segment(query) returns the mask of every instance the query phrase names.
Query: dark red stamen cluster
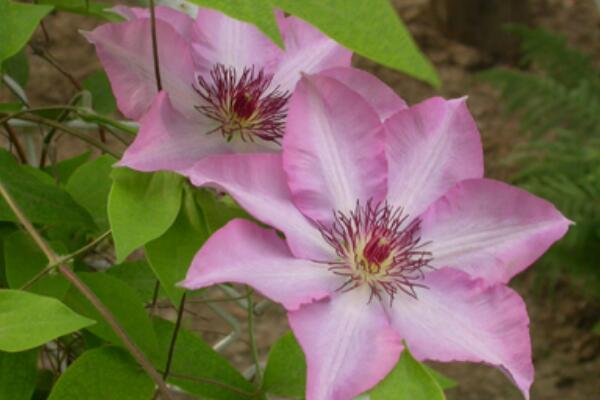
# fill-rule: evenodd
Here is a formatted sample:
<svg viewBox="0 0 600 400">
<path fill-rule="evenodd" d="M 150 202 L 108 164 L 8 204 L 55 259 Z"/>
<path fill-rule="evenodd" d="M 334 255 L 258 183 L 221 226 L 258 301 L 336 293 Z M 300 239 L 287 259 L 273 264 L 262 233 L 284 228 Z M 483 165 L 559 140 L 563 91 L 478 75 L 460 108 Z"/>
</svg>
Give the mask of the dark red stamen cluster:
<svg viewBox="0 0 600 400">
<path fill-rule="evenodd" d="M 428 264 L 432 261 L 431 253 L 422 249 L 428 243 L 420 243 L 420 218 L 408 223 L 408 216 L 403 214 L 401 208 L 393 208 L 386 203 L 381 203 L 375 206 L 370 201 L 362 206 L 357 202 L 356 208 L 347 215 L 341 212 L 334 212 L 334 221 L 330 227 L 320 226 L 321 235 L 335 250 L 339 260 L 331 264 L 330 270 L 337 274 L 348 278 L 338 290 L 348 291 L 367 283 L 371 290 L 371 298 L 376 297 L 382 300 L 382 293 L 387 293 L 391 302 L 399 290 L 416 298 L 415 287 L 425 287 L 417 282 L 424 278 L 424 268 L 433 268 Z"/>
<path fill-rule="evenodd" d="M 198 75 L 197 84 L 193 87 L 206 103 L 195 108 L 220 124 L 218 128 L 208 133 L 219 131 L 229 142 L 238 134 L 243 141 L 253 141 L 258 138 L 279 143 L 283 135 L 285 119 L 287 115 L 286 105 L 289 98 L 289 93 L 279 91 L 278 88 L 271 89 L 272 75 L 266 75 L 262 69 L 258 71 L 253 67 L 246 68 L 239 75 L 234 68 L 216 64 L 211 71 L 208 80 Z"/>
</svg>

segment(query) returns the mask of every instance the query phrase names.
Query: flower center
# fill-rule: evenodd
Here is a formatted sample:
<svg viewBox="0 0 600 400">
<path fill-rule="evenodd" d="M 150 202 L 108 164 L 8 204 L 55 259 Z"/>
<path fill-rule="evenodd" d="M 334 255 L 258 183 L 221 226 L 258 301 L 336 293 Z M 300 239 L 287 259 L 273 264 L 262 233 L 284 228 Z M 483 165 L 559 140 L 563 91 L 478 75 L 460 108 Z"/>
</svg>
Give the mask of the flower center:
<svg viewBox="0 0 600 400">
<path fill-rule="evenodd" d="M 391 303 L 396 294 L 401 291 L 416 298 L 415 287 L 426 287 L 418 282 L 424 278 L 424 268 L 430 268 L 432 257 L 430 252 L 423 250 L 427 243 L 420 243 L 420 218 L 407 223 L 408 215 L 402 215 L 402 208 L 393 208 L 386 203 L 381 203 L 375 206 L 370 201 L 362 207 L 358 201 L 354 210 L 347 214 L 340 212 L 334 212 L 334 220 L 330 227 L 320 225 L 320 231 L 325 240 L 335 249 L 338 260 L 329 264 L 331 271 L 348 279 L 337 290 L 348 291 L 366 284 L 371 288 L 371 301 L 375 296 L 382 301 L 384 293 L 388 295 Z"/>
<path fill-rule="evenodd" d="M 193 87 L 205 102 L 204 106 L 196 106 L 196 109 L 211 119 L 218 122 L 218 127 L 207 133 L 220 132 L 229 142 L 237 136 L 244 141 L 254 142 L 256 138 L 279 143 L 283 135 L 284 124 L 287 113 L 286 105 L 290 96 L 288 92 L 281 92 L 278 88 L 270 89 L 272 75 L 266 75 L 262 69 L 258 71 L 253 67 L 244 69 L 240 75 L 234 69 L 217 63 L 210 72 L 210 79 L 197 76 L 197 84 Z"/>
</svg>

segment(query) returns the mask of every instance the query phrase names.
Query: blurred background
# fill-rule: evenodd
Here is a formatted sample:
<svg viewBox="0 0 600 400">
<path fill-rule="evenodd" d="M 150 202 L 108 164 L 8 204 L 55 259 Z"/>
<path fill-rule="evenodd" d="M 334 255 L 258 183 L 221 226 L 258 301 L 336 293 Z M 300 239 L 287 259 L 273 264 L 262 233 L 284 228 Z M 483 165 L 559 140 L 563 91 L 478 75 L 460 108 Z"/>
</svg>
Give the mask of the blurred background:
<svg viewBox="0 0 600 400">
<path fill-rule="evenodd" d="M 355 66 L 368 70 L 390 85 L 411 105 L 437 94 L 448 98 L 469 95 L 468 103 L 483 136 L 487 175 L 521 186 L 550 200 L 576 223 L 566 238 L 534 266 L 510 284 L 523 295 L 529 307 L 536 377 L 531 399 L 547 400 L 572 399 L 577 400 L 600 399 L 600 222 L 600 0 L 393 0 L 395 7 L 422 50 L 436 67 L 444 85 L 438 90 L 362 58 L 355 56 Z M 93 47 L 78 33 L 77 29 L 90 29 L 101 22 L 92 18 L 58 12 L 47 17 L 44 22 L 51 41 L 44 48 L 76 81 L 83 81 L 101 68 Z M 447 393 L 450 400 L 517 400 L 521 397 L 501 372 L 479 365 L 441 364 L 434 366 L 460 383 Z M 77 90 L 76 85 L 29 48 L 27 54 L 31 71 L 26 88 L 32 105 L 65 104 Z M 262 357 L 266 356 L 271 344 L 287 329 L 284 312 L 272 306 L 258 320 L 257 333 Z M 246 345 L 240 341 L 227 350 L 228 357 L 241 367 L 249 364 L 250 357 Z M 64 136 L 57 159 L 81 153 L 83 145 Z M 206 315 L 192 327 L 201 332 L 221 329 L 213 315 Z M 5 88 L 0 88 L 0 101 L 9 98 Z M 43 33 L 38 31 L 34 40 L 45 41 Z"/>
</svg>

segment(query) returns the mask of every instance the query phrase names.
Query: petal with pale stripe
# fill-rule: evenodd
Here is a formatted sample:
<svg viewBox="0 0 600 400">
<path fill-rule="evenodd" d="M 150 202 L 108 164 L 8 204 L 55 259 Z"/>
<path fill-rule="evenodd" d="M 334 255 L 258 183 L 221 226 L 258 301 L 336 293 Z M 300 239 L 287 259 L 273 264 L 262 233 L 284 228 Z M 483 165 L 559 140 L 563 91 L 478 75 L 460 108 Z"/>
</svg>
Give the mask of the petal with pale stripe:
<svg viewBox="0 0 600 400">
<path fill-rule="evenodd" d="M 211 186 L 222 190 L 228 193 L 244 208 L 252 215 L 262 222 L 276 228 L 284 233 L 291 251 L 298 257 L 319 261 L 330 261 L 336 256 L 331 247 L 327 245 L 317 228 L 294 206 L 282 167 L 281 155 L 275 154 L 239 154 L 237 155 L 224 155 L 210 157 L 196 164 L 190 174 L 190 179 L 195 186 Z"/>
<path fill-rule="evenodd" d="M 306 356 L 307 366 L 307 381 L 306 400 L 346 400 L 354 398 L 375 385 L 387 375 L 397 362 L 403 347 L 400 338 L 390 326 L 381 304 L 377 301 L 369 302 L 369 289 L 364 286 L 309 305 L 302 306 L 299 310 L 288 313 L 288 321 Z"/>
<path fill-rule="evenodd" d="M 351 63 L 352 52 L 348 50 L 307 23 L 296 17 L 291 16 L 277 18 L 281 29 L 285 47 L 285 51 L 275 71 L 273 85 L 278 87 L 282 90 L 292 92 L 300 78 L 302 73 L 307 74 L 314 74 L 326 69 L 337 67 L 349 67 Z"/>
<path fill-rule="evenodd" d="M 156 18 L 170 24 L 172 28 L 176 30 L 183 38 L 189 37 L 194 20 L 190 16 L 185 13 L 166 6 L 155 6 L 155 14 Z M 129 20 L 146 18 L 150 18 L 150 10 L 147 8 L 133 7 L 129 7 L 121 5 L 117 5 L 110 10 Z"/>
<path fill-rule="evenodd" d="M 396 296 L 389 312 L 392 325 L 407 344 L 414 356 L 421 360 L 432 360 L 444 362 L 457 361 L 464 361 L 491 364 L 499 368 L 508 375 L 527 398 L 534 377 L 529 330 L 529 321 L 525 304 L 518 294 L 502 284 L 491 285 L 482 279 L 473 279 L 464 272 L 446 268 L 427 274 L 423 282 L 426 288 L 417 288 L 417 298 L 406 296 Z"/>
<path fill-rule="evenodd" d="M 129 167 L 136 170 L 148 172 L 163 170 L 175 171 L 183 174 L 202 158 L 215 153 L 226 153 L 231 151 L 227 143 L 218 133 L 205 134 L 214 129 L 214 124 L 211 120 L 197 121 L 191 121 L 174 108 L 167 93 L 161 92 L 156 98 L 150 110 L 140 121 L 140 129 L 134 141 L 127 149 L 118 165 Z"/>
<path fill-rule="evenodd" d="M 239 74 L 246 68 L 254 67 L 264 68 L 266 73 L 272 73 L 283 52 L 265 35 L 255 26 L 249 23 L 240 21 L 214 10 L 201 8 L 198 12 L 192 32 L 191 39 L 197 62 L 207 63 L 207 69 L 210 70 L 211 66 L 219 63 L 234 68 Z"/>
<path fill-rule="evenodd" d="M 261 228 L 248 221 L 239 219 L 232 221 L 212 235 L 195 257 L 185 279 L 180 285 L 193 290 L 221 283 L 237 283 L 250 285 L 272 300 L 281 303 L 287 310 L 296 310 L 303 304 L 328 297 L 339 285 L 340 278 L 328 270 L 327 265 L 299 259 L 293 256 L 284 242 L 274 231 Z"/>
<path fill-rule="evenodd" d="M 157 88 L 152 47 L 150 20 L 145 17 L 118 24 L 111 23 L 102 25 L 91 32 L 84 33 L 87 39 L 95 45 L 97 53 L 107 73 L 120 110 L 129 118 L 139 120 L 150 107 L 157 93 Z M 156 28 L 161 78 L 163 89 L 170 94 L 175 108 L 189 118 L 193 118 L 198 113 L 194 108 L 201 100 L 193 88 L 195 67 L 193 63 L 190 45 L 170 24 L 161 20 L 156 20 Z"/>
<path fill-rule="evenodd" d="M 354 209 L 358 200 L 364 205 L 369 199 L 377 202 L 385 198 L 386 182 L 386 162 L 383 147 L 383 135 L 382 126 L 376 113 L 364 99 L 345 85 L 332 78 L 317 75 L 303 77 L 290 101 L 286 130 L 283 141 L 283 165 L 294 200 L 300 210 L 315 221 L 326 223 L 331 222 L 333 210 L 344 212 Z"/>
<path fill-rule="evenodd" d="M 382 122 L 399 111 L 408 108 L 407 104 L 390 87 L 373 75 L 367 72 L 354 68 L 342 67 L 333 68 L 320 72 L 320 74 L 333 78 L 344 84 L 359 94 L 363 99 L 367 101 L 378 114 Z"/>
<path fill-rule="evenodd" d="M 400 111 L 385 122 L 386 142 L 386 149 L 388 164 L 388 201 L 398 207 L 402 207 L 406 215 L 417 217 L 432 203 L 458 182 L 470 178 L 478 178 L 483 176 L 483 154 L 480 137 L 476 125 L 467 108 L 465 99 L 447 100 L 440 98 L 432 98 L 408 109 Z"/>
<path fill-rule="evenodd" d="M 552 204 L 525 191 L 497 181 L 486 179 L 471 179 L 459 183 L 434 204 L 422 215 L 421 236 L 424 242 L 430 241 L 427 250 L 432 252 L 433 258 L 432 265 L 436 267 L 450 267 L 462 270 L 473 276 L 481 277 L 489 281 L 506 283 L 514 276 L 526 268 L 547 251 L 550 246 L 565 234 L 570 223 Z"/>
</svg>

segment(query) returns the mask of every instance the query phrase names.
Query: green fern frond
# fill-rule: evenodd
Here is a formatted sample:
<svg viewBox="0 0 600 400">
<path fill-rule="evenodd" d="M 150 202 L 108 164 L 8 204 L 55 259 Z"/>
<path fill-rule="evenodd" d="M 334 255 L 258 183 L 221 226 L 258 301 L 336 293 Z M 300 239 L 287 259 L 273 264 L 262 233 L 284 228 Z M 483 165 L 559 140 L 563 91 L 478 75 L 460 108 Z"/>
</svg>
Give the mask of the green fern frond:
<svg viewBox="0 0 600 400">
<path fill-rule="evenodd" d="M 577 86 L 582 80 L 590 81 L 597 86 L 600 82 L 599 70 L 595 69 L 589 56 L 568 46 L 566 39 L 563 35 L 550 32 L 540 28 L 531 28 L 519 25 L 510 25 L 507 29 L 521 38 L 521 65 L 525 66 L 533 64 L 567 87 Z"/>
<path fill-rule="evenodd" d="M 564 37 L 539 29 L 512 26 L 511 30 L 522 38 L 522 57 L 520 65 L 529 67 L 529 71 L 497 68 L 482 73 L 481 77 L 500 90 L 506 112 L 519 117 L 521 129 L 525 136 L 505 161 L 520 171 L 513 178 L 514 183 L 551 201 L 568 217 L 576 223 L 564 240 L 550 252 L 545 259 L 547 263 L 568 267 L 570 271 L 579 268 L 593 275 L 590 281 L 600 282 L 600 269 L 597 264 L 600 257 L 600 70 L 594 67 L 589 56 L 567 46 Z"/>
</svg>

